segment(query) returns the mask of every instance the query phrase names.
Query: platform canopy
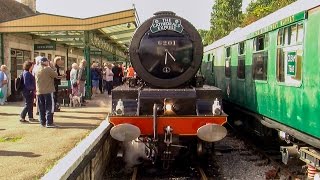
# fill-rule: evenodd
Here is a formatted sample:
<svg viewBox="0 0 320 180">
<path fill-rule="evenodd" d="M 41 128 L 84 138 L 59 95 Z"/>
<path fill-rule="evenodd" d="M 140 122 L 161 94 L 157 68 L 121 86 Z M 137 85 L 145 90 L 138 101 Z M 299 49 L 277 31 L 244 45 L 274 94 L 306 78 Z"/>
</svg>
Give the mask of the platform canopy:
<svg viewBox="0 0 320 180">
<path fill-rule="evenodd" d="M 127 51 L 132 36 L 137 26 L 135 8 L 123 11 L 87 18 L 76 18 L 42 13 L 38 13 L 30 16 L 3 22 L 0 22 L 0 33 L 24 33 L 32 35 L 34 39 L 44 39 L 48 40 L 53 44 L 62 44 L 72 48 L 89 49 L 90 53 L 103 55 L 109 57 L 116 57 L 117 58 L 112 60 L 123 60 L 127 59 Z"/>
</svg>

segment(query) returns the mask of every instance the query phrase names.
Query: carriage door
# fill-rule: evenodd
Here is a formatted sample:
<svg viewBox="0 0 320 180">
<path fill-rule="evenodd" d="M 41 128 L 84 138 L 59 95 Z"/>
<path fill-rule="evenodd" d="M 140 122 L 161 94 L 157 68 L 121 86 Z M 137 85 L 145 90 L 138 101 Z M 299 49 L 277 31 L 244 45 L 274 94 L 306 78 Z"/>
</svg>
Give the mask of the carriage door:
<svg viewBox="0 0 320 180">
<path fill-rule="evenodd" d="M 245 42 L 240 42 L 238 45 L 238 58 L 237 75 L 237 84 L 238 96 L 236 99 L 236 101 L 240 104 L 244 104 L 245 102 L 245 82 Z"/>
</svg>

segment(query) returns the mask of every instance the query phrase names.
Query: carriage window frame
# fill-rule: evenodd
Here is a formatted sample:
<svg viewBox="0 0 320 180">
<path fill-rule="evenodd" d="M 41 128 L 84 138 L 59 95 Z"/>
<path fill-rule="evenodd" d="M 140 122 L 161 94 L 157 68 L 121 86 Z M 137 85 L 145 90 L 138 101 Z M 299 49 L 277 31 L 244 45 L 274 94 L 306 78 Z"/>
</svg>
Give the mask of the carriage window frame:
<svg viewBox="0 0 320 180">
<path fill-rule="evenodd" d="M 303 54 L 304 44 L 305 26 L 304 21 L 300 21 L 293 24 L 283 27 L 278 30 L 277 37 L 279 38 L 281 31 L 289 33 L 285 34 L 282 34 L 284 41 L 283 43 L 277 43 L 276 66 L 276 78 L 277 84 L 281 85 L 299 87 L 302 85 L 302 78 L 303 74 L 302 70 Z M 290 58 L 290 62 L 288 62 L 290 57 L 294 56 L 294 59 Z M 297 32 L 292 32 L 293 29 Z M 288 74 L 288 70 L 291 71 Z M 285 61 L 287 58 L 287 62 Z"/>
<path fill-rule="evenodd" d="M 252 63 L 252 79 L 255 81 L 262 81 L 266 82 L 268 79 L 268 51 L 260 51 L 253 54 Z"/>
<path fill-rule="evenodd" d="M 237 74 L 237 78 L 240 80 L 244 80 L 245 78 L 245 41 L 243 41 L 238 43 L 238 59 Z"/>
<path fill-rule="evenodd" d="M 210 72 L 211 70 L 210 74 L 212 72 L 212 68 L 211 55 L 213 54 L 208 54 L 207 56 L 206 67 L 206 71 L 210 70 L 208 69 L 211 68 L 211 69 Z"/>
<path fill-rule="evenodd" d="M 212 67 L 212 73 L 211 71 L 212 75 L 214 73 L 215 61 L 214 63 L 215 59 L 215 55 L 213 53 L 212 56 L 212 65 L 211 63 Z"/>
<path fill-rule="evenodd" d="M 252 64 L 252 78 L 255 82 L 259 82 L 266 83 L 268 80 L 268 60 L 269 56 L 268 52 L 269 48 L 269 33 L 265 33 L 254 37 L 253 42 Z"/>
<path fill-rule="evenodd" d="M 225 77 L 227 78 L 231 78 L 231 46 L 227 47 L 225 49 L 226 56 L 225 59 Z"/>
<path fill-rule="evenodd" d="M 253 52 L 257 52 L 267 50 L 269 45 L 269 35 L 270 34 L 267 33 L 254 37 L 253 42 Z"/>
</svg>

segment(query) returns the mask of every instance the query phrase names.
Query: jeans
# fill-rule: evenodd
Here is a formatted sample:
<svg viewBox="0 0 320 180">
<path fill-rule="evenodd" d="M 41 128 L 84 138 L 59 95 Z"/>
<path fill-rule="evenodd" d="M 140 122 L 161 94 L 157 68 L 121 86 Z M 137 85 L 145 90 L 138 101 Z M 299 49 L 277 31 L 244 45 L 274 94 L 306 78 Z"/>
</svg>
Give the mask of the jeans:
<svg viewBox="0 0 320 180">
<path fill-rule="evenodd" d="M 50 94 L 42 94 L 38 95 L 38 101 L 39 113 L 40 119 L 39 119 L 41 124 L 44 125 L 49 125 L 53 124 L 54 105 L 53 93 L 48 93 Z"/>
<path fill-rule="evenodd" d="M 34 95 L 33 91 L 26 91 L 25 93 L 25 90 L 22 94 L 25 100 L 25 105 L 20 115 L 21 118 L 24 119 L 25 119 L 27 112 L 28 114 L 29 119 L 31 119 L 33 118 L 33 105 Z"/>
<path fill-rule="evenodd" d="M 0 104 L 4 104 L 6 102 L 7 98 L 7 90 L 8 86 L 6 85 L 4 85 L 1 87 L 2 91 L 2 92 L 4 96 L 3 98 L 0 98 Z"/>
</svg>

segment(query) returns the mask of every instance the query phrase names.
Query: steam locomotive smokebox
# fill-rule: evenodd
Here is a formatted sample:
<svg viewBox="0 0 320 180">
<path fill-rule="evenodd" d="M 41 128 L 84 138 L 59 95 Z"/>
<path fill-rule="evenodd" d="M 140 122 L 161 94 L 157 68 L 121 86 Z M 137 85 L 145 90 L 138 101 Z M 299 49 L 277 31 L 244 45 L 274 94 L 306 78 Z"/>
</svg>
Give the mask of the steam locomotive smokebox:
<svg viewBox="0 0 320 180">
<path fill-rule="evenodd" d="M 141 115 L 152 115 L 153 113 L 153 104 L 157 104 L 163 107 L 165 101 L 173 105 L 175 109 L 175 114 L 178 115 L 195 115 L 196 113 L 196 91 L 193 89 L 155 89 L 147 88 L 149 89 L 144 89 L 139 92 L 140 110 Z"/>
<path fill-rule="evenodd" d="M 194 77 L 201 65 L 203 52 L 203 47 L 202 40 L 196 28 L 189 22 L 183 18 L 178 16 L 172 12 L 164 11 L 153 14 L 156 15 L 145 21 L 136 31 L 132 39 L 129 50 L 130 60 L 138 76 L 150 86 L 157 88 L 175 88 L 185 84 Z"/>
</svg>

